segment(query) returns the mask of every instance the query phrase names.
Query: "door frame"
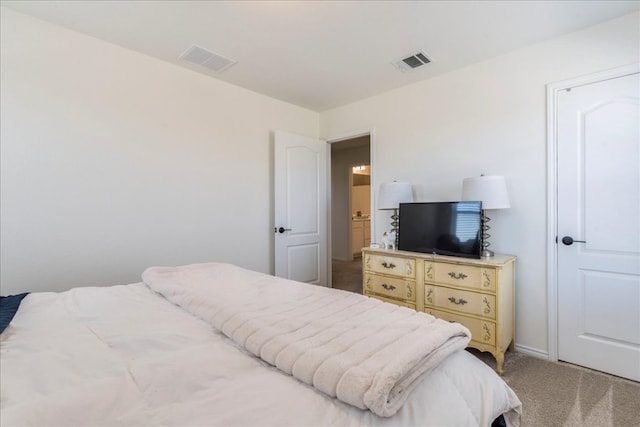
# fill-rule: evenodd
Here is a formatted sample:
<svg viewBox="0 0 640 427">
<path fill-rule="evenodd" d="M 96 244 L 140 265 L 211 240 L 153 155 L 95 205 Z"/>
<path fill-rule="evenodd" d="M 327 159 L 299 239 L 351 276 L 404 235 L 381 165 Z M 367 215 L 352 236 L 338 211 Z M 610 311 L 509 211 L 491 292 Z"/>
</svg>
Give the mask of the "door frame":
<svg viewBox="0 0 640 427">
<path fill-rule="evenodd" d="M 579 77 L 548 84 L 547 89 L 547 304 L 548 326 L 548 359 L 552 361 L 558 361 L 558 282 L 558 255 L 556 237 L 557 239 L 557 176 L 558 170 L 557 147 L 557 101 L 558 93 L 564 90 L 624 76 L 640 72 L 640 64 L 636 63 Z"/>
<path fill-rule="evenodd" d="M 371 219 L 370 224 L 371 242 L 374 242 L 375 231 L 374 218 L 375 194 L 375 179 L 374 175 L 375 161 L 374 153 L 375 137 L 375 127 L 365 127 L 341 133 L 327 137 L 321 138 L 330 144 L 369 135 L 370 164 L 371 172 Z M 331 274 L 332 252 L 332 242 L 331 238 L 332 230 L 332 219 L 331 214 L 332 200 L 331 202 L 332 194 L 329 190 L 329 204 L 328 208 L 329 212 L 327 236 L 328 238 L 328 253 L 329 275 L 329 283 L 332 288 Z M 329 156 L 329 171 L 332 167 L 331 162 L 331 156 Z M 329 188 L 331 188 L 331 178 L 329 173 Z M 349 200 L 351 197 L 351 192 L 349 189 Z M 348 229 L 351 231 L 351 224 Z"/>
</svg>

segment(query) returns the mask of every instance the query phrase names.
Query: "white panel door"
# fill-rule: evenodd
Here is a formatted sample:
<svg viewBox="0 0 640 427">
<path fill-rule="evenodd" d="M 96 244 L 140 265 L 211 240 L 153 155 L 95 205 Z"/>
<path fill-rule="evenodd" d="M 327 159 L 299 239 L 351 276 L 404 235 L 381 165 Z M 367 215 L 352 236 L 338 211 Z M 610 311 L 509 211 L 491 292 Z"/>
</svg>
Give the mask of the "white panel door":
<svg viewBox="0 0 640 427">
<path fill-rule="evenodd" d="M 275 236 L 275 270 L 276 276 L 324 286 L 328 286 L 328 260 L 327 247 L 328 198 L 327 191 L 329 146 L 325 141 L 276 130 L 274 156 Z"/>
<path fill-rule="evenodd" d="M 640 84 L 639 73 L 574 87 L 560 92 L 557 99 L 557 140 L 558 170 L 557 175 L 558 241 L 558 359 L 640 381 Z"/>
</svg>

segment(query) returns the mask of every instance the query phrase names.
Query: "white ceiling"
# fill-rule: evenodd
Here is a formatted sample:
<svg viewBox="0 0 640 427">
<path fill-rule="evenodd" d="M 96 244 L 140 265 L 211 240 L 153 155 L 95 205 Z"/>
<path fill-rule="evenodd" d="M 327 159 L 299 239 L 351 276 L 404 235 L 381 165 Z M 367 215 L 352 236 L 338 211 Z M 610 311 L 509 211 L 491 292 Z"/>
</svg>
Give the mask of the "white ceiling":
<svg viewBox="0 0 640 427">
<path fill-rule="evenodd" d="M 3 1 L 1 5 L 18 11 L 251 90 L 275 98 L 316 111 L 322 111 L 349 103 L 487 59 L 561 34 L 578 30 L 640 9 L 640 1 L 540 1 L 166 1 Z M 235 65 L 220 73 L 182 61 L 177 57 L 194 44 L 237 61 Z M 390 64 L 420 50 L 425 51 L 434 62 L 410 72 L 401 72 Z"/>
</svg>

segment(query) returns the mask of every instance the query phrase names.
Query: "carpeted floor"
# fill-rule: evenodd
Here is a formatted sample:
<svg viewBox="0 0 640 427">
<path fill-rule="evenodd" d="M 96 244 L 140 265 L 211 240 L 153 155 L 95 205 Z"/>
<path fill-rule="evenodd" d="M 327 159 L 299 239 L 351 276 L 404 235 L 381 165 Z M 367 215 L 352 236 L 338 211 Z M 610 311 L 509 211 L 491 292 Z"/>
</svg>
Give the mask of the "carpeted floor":
<svg viewBox="0 0 640 427">
<path fill-rule="evenodd" d="M 523 404 L 522 427 L 625 427 L 640 426 L 640 383 L 635 382 L 562 362 L 551 362 L 533 357 L 517 352 L 508 352 L 505 358 L 503 378 L 516 393 Z M 477 356 L 495 369 L 495 361 L 489 353 L 482 353 L 470 348 L 471 353 Z"/>
<path fill-rule="evenodd" d="M 362 294 L 362 263 L 361 258 L 358 258 L 353 261 L 344 261 L 332 260 L 332 286 L 333 288 L 345 290 Z"/>
<path fill-rule="evenodd" d="M 522 427 L 640 427 L 640 383 L 631 381 L 562 362 L 556 363 L 533 357 L 517 352 L 508 352 L 505 357 L 503 378 L 516 393 L 523 404 Z M 332 271 L 332 286 L 336 288 L 358 293 L 362 293 L 362 285 L 361 258 L 350 262 L 333 260 Z M 473 354 L 495 369 L 495 361 L 490 354 L 468 349 Z"/>
</svg>

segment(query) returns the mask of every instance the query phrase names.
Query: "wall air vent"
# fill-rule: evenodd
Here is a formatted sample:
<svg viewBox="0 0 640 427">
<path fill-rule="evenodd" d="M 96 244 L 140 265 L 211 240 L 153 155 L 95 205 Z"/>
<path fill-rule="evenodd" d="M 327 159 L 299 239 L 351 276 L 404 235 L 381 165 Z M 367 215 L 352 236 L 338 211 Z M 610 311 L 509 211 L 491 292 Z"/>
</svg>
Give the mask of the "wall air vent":
<svg viewBox="0 0 640 427">
<path fill-rule="evenodd" d="M 427 55 L 424 51 L 420 51 L 398 61 L 393 62 L 392 64 L 403 72 L 410 71 L 423 66 L 431 62 L 430 58 Z"/>
<path fill-rule="evenodd" d="M 193 45 L 181 54 L 179 58 L 185 61 L 202 66 L 219 73 L 237 63 L 238 62 L 195 45 Z"/>
</svg>

